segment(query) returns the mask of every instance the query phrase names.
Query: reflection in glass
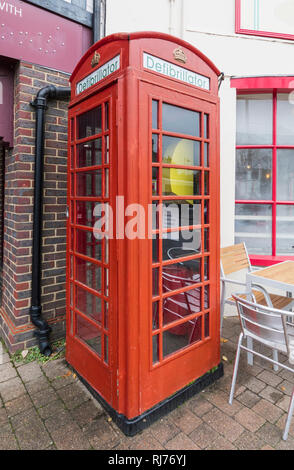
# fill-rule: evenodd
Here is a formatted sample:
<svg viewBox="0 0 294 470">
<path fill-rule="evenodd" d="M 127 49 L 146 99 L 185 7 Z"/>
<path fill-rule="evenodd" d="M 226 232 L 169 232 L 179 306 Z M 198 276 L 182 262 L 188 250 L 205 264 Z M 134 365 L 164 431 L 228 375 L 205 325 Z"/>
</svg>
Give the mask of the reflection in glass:
<svg viewBox="0 0 294 470">
<path fill-rule="evenodd" d="M 100 298 L 85 290 L 78 286 L 76 286 L 76 308 L 82 313 L 86 315 L 96 321 L 101 323 L 102 319 L 102 302 Z"/>
<path fill-rule="evenodd" d="M 195 229 L 193 230 L 188 230 L 178 231 L 163 233 L 162 246 L 162 256 L 164 260 L 176 259 L 182 257 L 190 256 L 194 254 L 199 254 L 201 251 L 201 229 Z"/>
<path fill-rule="evenodd" d="M 204 228 L 204 252 L 208 252 L 210 248 L 209 247 L 209 230 L 211 229 L 207 228 Z"/>
<path fill-rule="evenodd" d="M 277 96 L 277 145 L 294 145 L 294 114 L 293 97 L 291 100 L 288 93 L 279 93 Z"/>
<path fill-rule="evenodd" d="M 277 255 L 294 255 L 294 205 L 277 205 L 277 243 Z"/>
<path fill-rule="evenodd" d="M 97 196 L 101 196 L 102 192 L 102 175 L 101 170 L 97 170 L 93 171 L 86 171 L 80 172 L 76 174 L 76 196 L 90 196 L 94 197 Z"/>
<path fill-rule="evenodd" d="M 104 163 L 107 164 L 109 163 L 109 137 L 108 135 L 104 137 Z"/>
<path fill-rule="evenodd" d="M 102 165 L 102 142 L 101 138 L 85 142 L 77 145 L 77 167 L 79 168 L 98 165 Z"/>
<path fill-rule="evenodd" d="M 101 279 L 102 275 L 101 271 L 101 267 L 97 265 L 76 256 L 76 280 L 97 291 L 97 292 L 101 292 Z"/>
<path fill-rule="evenodd" d="M 163 168 L 162 173 L 162 191 L 163 195 L 190 196 L 197 195 L 201 195 L 201 171 L 195 170 L 182 169 L 174 168 Z"/>
<path fill-rule="evenodd" d="M 277 152 L 277 200 L 282 201 L 294 201 L 294 149 L 278 149 Z"/>
<path fill-rule="evenodd" d="M 210 172 L 206 171 L 204 173 L 204 195 L 209 195 L 209 173 Z"/>
<path fill-rule="evenodd" d="M 90 323 L 80 316 L 76 314 L 76 335 L 82 340 L 97 354 L 101 357 L 101 332 Z"/>
<path fill-rule="evenodd" d="M 266 144 L 271 145 L 273 141 L 273 123 L 272 119 L 273 113 L 273 105 L 272 94 L 254 94 L 250 95 L 237 95 L 237 145 L 261 145 Z"/>
<path fill-rule="evenodd" d="M 89 137 L 96 134 L 101 133 L 102 127 L 101 105 L 80 115 L 77 118 L 78 139 Z"/>
<path fill-rule="evenodd" d="M 249 253 L 252 254 L 262 254 L 267 255 L 272 254 L 272 209 L 270 204 L 236 204 L 235 209 L 235 244 L 245 242 Z"/>
<path fill-rule="evenodd" d="M 190 286 L 197 283 L 201 282 L 201 259 L 197 259 L 189 260 L 184 262 L 167 265 L 162 267 L 162 286 L 163 292 L 168 292 Z"/>
<path fill-rule="evenodd" d="M 107 329 L 108 329 L 109 313 L 109 306 L 107 301 L 104 301 L 104 328 Z"/>
<path fill-rule="evenodd" d="M 188 291 L 170 296 L 163 299 L 163 325 L 165 326 L 175 321 L 180 320 L 187 316 L 201 311 L 201 294 L 202 288 L 198 287 Z M 189 325 L 189 323 L 184 323 L 174 328 L 174 334 L 184 334 L 184 333 Z"/>
<path fill-rule="evenodd" d="M 192 200 L 188 202 L 187 200 L 163 200 L 162 205 L 162 225 L 163 229 L 171 228 L 184 227 L 201 224 L 201 200 Z"/>
<path fill-rule="evenodd" d="M 164 358 L 171 354 L 172 354 L 183 348 L 196 342 L 201 340 L 202 336 L 202 317 L 200 316 L 183 324 L 176 327 L 173 327 L 163 333 L 163 356 Z"/>
<path fill-rule="evenodd" d="M 239 200 L 243 199 L 248 200 L 272 200 L 272 149 L 237 149 L 236 154 L 236 181 L 235 183 L 236 199 Z"/>
<path fill-rule="evenodd" d="M 200 142 L 186 139 L 176 138 L 178 137 L 163 136 L 162 145 L 162 162 L 165 164 L 169 164 L 183 166 L 200 166 Z"/>
<path fill-rule="evenodd" d="M 200 113 L 165 103 L 163 103 L 162 108 L 162 129 L 166 131 L 183 134 L 190 135 L 196 137 L 200 137 Z"/>
</svg>

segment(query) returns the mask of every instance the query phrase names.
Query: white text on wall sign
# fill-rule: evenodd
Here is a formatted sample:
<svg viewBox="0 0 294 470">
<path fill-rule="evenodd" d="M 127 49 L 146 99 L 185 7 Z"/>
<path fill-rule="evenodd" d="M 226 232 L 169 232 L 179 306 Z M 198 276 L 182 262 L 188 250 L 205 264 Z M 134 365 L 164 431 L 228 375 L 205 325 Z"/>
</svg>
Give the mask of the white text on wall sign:
<svg viewBox="0 0 294 470">
<path fill-rule="evenodd" d="M 102 80 L 115 72 L 120 69 L 120 55 L 118 55 L 107 62 L 93 72 L 82 80 L 76 84 L 76 95 L 84 91 Z"/>
<path fill-rule="evenodd" d="M 174 64 L 151 55 L 147 53 L 143 53 L 143 66 L 144 68 L 158 73 L 166 76 L 170 78 L 174 78 L 190 85 L 193 85 L 206 90 L 210 90 L 210 80 L 209 78 L 191 71 L 185 68 L 178 66 Z"/>
</svg>

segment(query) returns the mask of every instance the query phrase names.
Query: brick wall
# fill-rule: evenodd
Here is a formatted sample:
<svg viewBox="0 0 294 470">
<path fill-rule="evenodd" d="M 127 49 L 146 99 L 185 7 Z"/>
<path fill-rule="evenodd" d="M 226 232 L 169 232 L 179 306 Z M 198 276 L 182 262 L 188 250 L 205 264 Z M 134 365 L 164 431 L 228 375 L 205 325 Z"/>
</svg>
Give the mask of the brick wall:
<svg viewBox="0 0 294 470">
<path fill-rule="evenodd" d="M 5 207 L 4 240 L 3 295 L 0 319 L 0 335 L 12 352 L 37 344 L 33 334 L 34 327 L 30 322 L 29 313 L 31 289 L 32 234 L 33 219 L 34 151 L 35 117 L 34 108 L 29 104 L 35 97 L 39 89 L 49 84 L 60 86 L 68 86 L 68 75 L 24 62 L 20 62 L 16 68 L 15 77 L 14 120 L 14 150 L 6 156 L 5 167 Z M 44 317 L 53 328 L 52 340 L 65 334 L 65 262 L 66 240 L 66 203 L 67 181 L 67 102 L 59 101 L 48 101 L 48 108 L 46 112 L 44 169 L 44 191 L 42 269 L 42 309 Z"/>
</svg>

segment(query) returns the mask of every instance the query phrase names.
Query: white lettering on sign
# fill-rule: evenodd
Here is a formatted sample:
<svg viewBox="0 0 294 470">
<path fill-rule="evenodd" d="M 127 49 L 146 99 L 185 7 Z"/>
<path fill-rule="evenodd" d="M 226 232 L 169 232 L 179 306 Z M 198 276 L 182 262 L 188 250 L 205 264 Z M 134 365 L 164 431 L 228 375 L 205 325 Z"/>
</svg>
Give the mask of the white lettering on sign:
<svg viewBox="0 0 294 470">
<path fill-rule="evenodd" d="M 89 88 L 108 76 L 120 69 L 120 55 L 119 55 L 110 60 L 79 82 L 77 83 L 76 88 L 76 95 L 77 95 Z"/>
<path fill-rule="evenodd" d="M 22 9 L 20 8 L 18 8 L 14 5 L 5 1 L 0 1 L 0 10 L 7 13 L 22 17 Z"/>
<path fill-rule="evenodd" d="M 210 80 L 208 77 L 198 74 L 187 69 L 179 66 L 151 55 L 147 53 L 143 53 L 143 67 L 149 70 L 159 73 L 168 77 L 177 79 L 190 85 L 193 85 L 206 90 L 210 90 Z"/>
</svg>

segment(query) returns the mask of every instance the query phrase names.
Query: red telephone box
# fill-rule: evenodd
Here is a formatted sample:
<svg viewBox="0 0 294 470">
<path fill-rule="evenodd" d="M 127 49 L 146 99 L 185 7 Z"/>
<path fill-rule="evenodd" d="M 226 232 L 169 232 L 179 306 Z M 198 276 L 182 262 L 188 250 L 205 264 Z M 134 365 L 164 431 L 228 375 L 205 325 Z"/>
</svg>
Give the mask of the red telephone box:
<svg viewBox="0 0 294 470">
<path fill-rule="evenodd" d="M 219 272 L 219 124 L 218 71 L 211 61 L 191 45 L 175 37 L 155 32 L 116 34 L 104 38 L 92 46 L 78 64 L 71 77 L 72 90 L 69 114 L 68 203 L 69 208 L 67 266 L 67 359 L 92 392 L 103 404 L 125 433 L 130 436 L 222 375 L 222 365 L 220 361 Z M 108 213 L 107 237 L 102 225 L 96 227 Z"/>
</svg>

